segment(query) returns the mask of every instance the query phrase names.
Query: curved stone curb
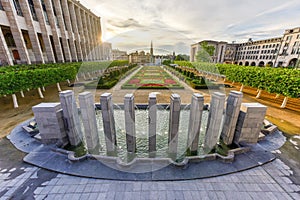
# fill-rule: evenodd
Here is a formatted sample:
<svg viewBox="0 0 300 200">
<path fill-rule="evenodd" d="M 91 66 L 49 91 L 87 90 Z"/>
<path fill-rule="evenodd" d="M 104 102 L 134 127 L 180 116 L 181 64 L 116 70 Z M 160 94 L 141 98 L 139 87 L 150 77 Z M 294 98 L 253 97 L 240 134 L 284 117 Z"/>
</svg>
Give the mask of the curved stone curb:
<svg viewBox="0 0 300 200">
<path fill-rule="evenodd" d="M 25 125 L 31 120 L 22 123 L 15 128 L 7 138 L 9 139 L 16 148 L 29 154 L 22 159 L 26 162 L 42 168 L 60 173 L 77 176 L 113 180 L 127 180 L 150 181 L 177 180 L 187 180 L 213 177 L 237 172 L 260 166 L 266 163 L 273 161 L 276 157 L 270 152 L 281 147 L 286 138 L 279 132 L 266 136 L 266 139 L 254 145 L 246 145 L 241 148 L 230 150 L 228 156 L 224 156 L 217 154 L 212 154 L 200 156 L 192 156 L 185 159 L 181 162 L 177 163 L 170 159 L 150 158 L 137 158 L 129 163 L 124 163 L 121 159 L 112 157 L 100 156 L 95 156 L 90 154 L 77 158 L 74 156 L 74 152 L 58 148 L 53 145 L 44 145 L 35 139 L 29 136 L 21 127 Z M 167 167 L 157 169 L 154 167 L 161 164 Z M 141 172 L 147 167 L 153 170 L 148 172 Z M 109 167 L 110 164 L 117 167 L 113 168 Z M 136 173 L 131 173 L 132 170 L 136 170 Z"/>
<path fill-rule="evenodd" d="M 129 169 L 133 166 L 143 165 L 148 164 L 152 164 L 154 163 L 159 164 L 163 163 L 164 164 L 171 165 L 177 167 L 183 167 L 183 168 L 190 163 L 197 163 L 205 161 L 218 160 L 219 160 L 225 163 L 230 163 L 234 161 L 235 154 L 239 154 L 248 152 L 251 149 L 248 147 L 239 147 L 241 148 L 234 149 L 229 151 L 227 156 L 223 156 L 217 153 L 203 155 L 186 157 L 182 162 L 175 162 L 170 158 L 134 158 L 131 162 L 127 163 L 122 161 L 119 157 L 114 157 L 104 156 L 89 154 L 79 157 L 75 157 L 75 153 L 73 151 L 69 151 L 59 148 L 53 148 L 51 149 L 55 152 L 61 153 L 67 156 L 68 159 L 73 162 L 78 162 L 83 161 L 89 159 L 101 161 L 103 163 L 116 165 L 120 170 Z"/>
</svg>

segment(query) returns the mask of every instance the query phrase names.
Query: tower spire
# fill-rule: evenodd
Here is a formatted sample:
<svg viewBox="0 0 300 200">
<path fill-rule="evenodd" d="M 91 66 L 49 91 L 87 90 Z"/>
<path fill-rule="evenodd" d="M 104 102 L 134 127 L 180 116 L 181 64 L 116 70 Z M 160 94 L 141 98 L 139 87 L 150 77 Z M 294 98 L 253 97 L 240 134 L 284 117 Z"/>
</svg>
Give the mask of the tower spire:
<svg viewBox="0 0 300 200">
<path fill-rule="evenodd" d="M 150 51 L 150 55 L 153 56 L 153 43 L 151 39 L 151 46 Z"/>
</svg>

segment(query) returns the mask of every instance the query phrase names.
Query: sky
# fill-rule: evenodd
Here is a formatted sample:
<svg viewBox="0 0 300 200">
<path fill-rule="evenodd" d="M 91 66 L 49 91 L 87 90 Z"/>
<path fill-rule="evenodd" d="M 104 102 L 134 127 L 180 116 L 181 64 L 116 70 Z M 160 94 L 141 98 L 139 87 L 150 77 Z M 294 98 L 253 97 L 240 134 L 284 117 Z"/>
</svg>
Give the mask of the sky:
<svg viewBox="0 0 300 200">
<path fill-rule="evenodd" d="M 213 40 L 239 43 L 247 41 L 250 38 L 257 40 L 283 36 L 284 30 L 292 28 L 300 27 L 300 1 L 298 0 L 224 0 L 210 0 L 206 1 L 200 0 L 124 0 L 81 0 L 80 2 L 96 14 L 101 17 L 102 33 L 102 37 L 103 41 L 112 43 L 113 49 L 125 50 L 129 53 L 136 51 L 144 50 L 149 51 L 150 43 L 152 39 L 154 47 L 154 54 L 166 54 L 174 52 L 177 54 L 189 54 L 190 50 L 190 45 L 198 42 L 202 40 Z"/>
</svg>

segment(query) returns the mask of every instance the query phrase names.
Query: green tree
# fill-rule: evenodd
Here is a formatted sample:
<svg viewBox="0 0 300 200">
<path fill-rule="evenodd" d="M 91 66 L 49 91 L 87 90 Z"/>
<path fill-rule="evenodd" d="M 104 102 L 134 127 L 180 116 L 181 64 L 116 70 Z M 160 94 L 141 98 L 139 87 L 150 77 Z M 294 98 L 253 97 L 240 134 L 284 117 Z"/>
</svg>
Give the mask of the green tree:
<svg viewBox="0 0 300 200">
<path fill-rule="evenodd" d="M 201 43 L 201 47 L 199 51 L 198 51 L 196 56 L 196 60 L 200 62 L 210 62 L 213 60 L 210 58 L 214 55 L 215 47 L 211 45 L 207 45 L 209 44 L 205 41 Z"/>
</svg>

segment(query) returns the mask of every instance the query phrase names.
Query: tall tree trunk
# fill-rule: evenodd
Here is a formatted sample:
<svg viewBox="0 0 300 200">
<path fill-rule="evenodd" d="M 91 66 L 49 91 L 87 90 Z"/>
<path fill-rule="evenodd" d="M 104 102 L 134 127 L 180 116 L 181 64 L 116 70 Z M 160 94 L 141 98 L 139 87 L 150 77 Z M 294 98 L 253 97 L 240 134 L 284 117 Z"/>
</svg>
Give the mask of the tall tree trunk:
<svg viewBox="0 0 300 200">
<path fill-rule="evenodd" d="M 18 108 L 19 107 L 18 104 L 17 98 L 15 94 L 12 94 L 13 104 L 14 104 L 14 108 Z"/>
<path fill-rule="evenodd" d="M 41 99 L 45 98 L 44 97 L 40 87 L 38 89 L 37 87 L 38 93 Z"/>
<path fill-rule="evenodd" d="M 243 83 L 240 89 L 240 92 L 243 92 L 244 87 Z"/>
<path fill-rule="evenodd" d="M 283 102 L 281 106 L 281 108 L 285 108 L 288 100 L 288 97 L 285 97 Z"/>
<path fill-rule="evenodd" d="M 20 92 L 22 98 L 24 98 L 24 96 L 25 98 L 24 93 L 22 89 Z"/>
<path fill-rule="evenodd" d="M 61 92 L 62 91 L 59 83 L 56 83 L 58 91 Z"/>
<path fill-rule="evenodd" d="M 256 98 L 259 99 L 261 95 L 262 91 L 263 90 L 259 90 L 257 95 Z"/>
</svg>

